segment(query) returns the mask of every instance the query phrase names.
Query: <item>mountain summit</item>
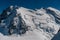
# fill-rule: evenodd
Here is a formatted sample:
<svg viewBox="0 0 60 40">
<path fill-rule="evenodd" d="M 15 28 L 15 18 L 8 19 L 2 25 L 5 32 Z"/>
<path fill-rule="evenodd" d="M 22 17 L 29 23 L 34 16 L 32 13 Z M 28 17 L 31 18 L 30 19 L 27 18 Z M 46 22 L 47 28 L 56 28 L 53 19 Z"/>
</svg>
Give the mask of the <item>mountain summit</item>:
<svg viewBox="0 0 60 40">
<path fill-rule="evenodd" d="M 8 7 L 6 10 L 3 11 L 2 14 L 0 15 L 0 33 L 2 33 L 2 35 L 1 35 L 3 38 L 1 40 L 5 39 L 4 37 L 6 37 L 8 39 L 9 38 L 9 40 L 13 39 L 12 40 L 18 40 L 21 39 L 21 40 L 51 40 L 54 37 L 54 35 L 56 35 L 58 32 L 60 28 L 60 11 L 56 9 L 55 8 L 49 7 L 47 8 L 36 9 L 36 10 L 28 9 L 23 7 L 18 7 L 18 6 L 10 6 L 10 7 Z M 14 35 L 15 33 L 16 35 L 22 35 L 22 36 L 20 36 L 21 38 L 19 38 L 19 36 L 18 37 L 15 37 L 17 39 L 11 38 L 7 36 L 4 36 L 4 35 Z M 23 37 L 22 37 L 23 36 Z"/>
</svg>

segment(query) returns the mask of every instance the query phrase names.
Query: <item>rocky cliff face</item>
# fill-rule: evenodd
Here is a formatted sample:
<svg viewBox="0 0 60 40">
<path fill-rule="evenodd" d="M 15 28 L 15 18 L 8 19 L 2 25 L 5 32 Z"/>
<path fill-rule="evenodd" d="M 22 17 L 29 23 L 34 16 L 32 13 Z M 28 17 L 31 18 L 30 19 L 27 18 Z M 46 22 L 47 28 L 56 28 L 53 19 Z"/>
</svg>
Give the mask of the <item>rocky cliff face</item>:
<svg viewBox="0 0 60 40">
<path fill-rule="evenodd" d="M 57 34 L 60 27 L 59 23 L 60 25 L 60 11 L 51 7 L 38 9 L 34 10 L 29 9 L 21 7 L 15 6 L 16 7 L 12 6 L 11 6 L 9 7 L 5 10 L 4 10 L 0 16 L 0 32 L 5 35 L 19 34 L 22 35 L 27 33 L 27 31 L 29 35 L 30 33 L 29 32 L 30 30 L 33 34 L 40 35 L 38 36 L 42 38 L 41 39 L 42 40 L 42 39 L 43 36 L 43 40 L 50 40 L 55 36 L 53 35 Z M 31 36 L 33 36 L 32 34 Z M 42 37 L 40 36 L 42 35 Z"/>
</svg>

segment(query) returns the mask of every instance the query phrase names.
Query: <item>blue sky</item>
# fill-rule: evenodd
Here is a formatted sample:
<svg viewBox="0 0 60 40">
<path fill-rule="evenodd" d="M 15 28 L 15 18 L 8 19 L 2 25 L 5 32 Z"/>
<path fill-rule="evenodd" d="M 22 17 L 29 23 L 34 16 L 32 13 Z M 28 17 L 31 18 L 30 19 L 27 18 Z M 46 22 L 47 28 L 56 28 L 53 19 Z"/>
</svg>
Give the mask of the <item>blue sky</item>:
<svg viewBox="0 0 60 40">
<path fill-rule="evenodd" d="M 22 6 L 23 7 L 32 9 L 44 7 L 46 8 L 47 7 L 53 7 L 60 10 L 60 0 L 0 0 L 0 13 L 5 9 L 11 5 L 15 5 Z"/>
</svg>

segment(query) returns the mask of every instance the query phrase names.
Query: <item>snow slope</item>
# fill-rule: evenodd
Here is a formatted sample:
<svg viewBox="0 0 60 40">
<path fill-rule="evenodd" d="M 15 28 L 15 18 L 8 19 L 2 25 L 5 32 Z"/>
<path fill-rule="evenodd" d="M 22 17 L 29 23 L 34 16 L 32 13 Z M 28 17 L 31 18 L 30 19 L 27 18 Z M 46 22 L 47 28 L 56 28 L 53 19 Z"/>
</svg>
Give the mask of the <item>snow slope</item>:
<svg viewBox="0 0 60 40">
<path fill-rule="evenodd" d="M 51 7 L 38 9 L 35 10 L 29 9 L 22 7 L 14 6 L 16 7 L 13 6 L 8 7 L 6 10 L 2 11 L 4 12 L 0 15 L 0 33 L 1 31 L 0 36 L 0 40 L 51 40 L 54 36 L 55 35 L 57 34 L 60 27 L 59 22 L 60 24 L 60 17 L 59 19 L 60 15 L 60 11 L 56 9 Z M 2 32 L 2 30 L 3 30 L 3 31 Z"/>
</svg>

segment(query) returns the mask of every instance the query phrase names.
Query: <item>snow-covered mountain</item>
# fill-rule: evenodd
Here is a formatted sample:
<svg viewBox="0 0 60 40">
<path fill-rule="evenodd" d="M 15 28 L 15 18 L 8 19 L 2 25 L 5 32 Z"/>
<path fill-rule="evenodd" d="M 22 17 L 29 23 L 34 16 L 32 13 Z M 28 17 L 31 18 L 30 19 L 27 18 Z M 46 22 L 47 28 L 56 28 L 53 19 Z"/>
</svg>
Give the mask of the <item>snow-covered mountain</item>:
<svg viewBox="0 0 60 40">
<path fill-rule="evenodd" d="M 22 7 L 15 6 L 11 6 L 9 7 L 5 10 L 1 13 L 3 14 L 0 14 L 0 40 L 54 40 L 54 36 L 59 33 L 60 27 L 60 11 L 54 8 L 50 7 L 46 8 L 36 9 L 35 10 L 29 9 Z"/>
</svg>

